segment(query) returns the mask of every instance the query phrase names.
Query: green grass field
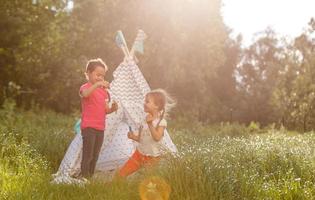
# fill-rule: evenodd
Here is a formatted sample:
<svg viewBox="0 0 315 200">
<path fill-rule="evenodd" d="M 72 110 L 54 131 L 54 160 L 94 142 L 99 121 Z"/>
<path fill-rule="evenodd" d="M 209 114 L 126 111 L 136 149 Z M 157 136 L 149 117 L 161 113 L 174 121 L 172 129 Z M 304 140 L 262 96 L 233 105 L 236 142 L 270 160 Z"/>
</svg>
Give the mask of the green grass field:
<svg viewBox="0 0 315 200">
<path fill-rule="evenodd" d="M 237 124 L 223 124 L 215 126 L 204 126 L 197 124 L 184 126 L 182 121 L 172 122 L 170 129 L 171 135 L 179 150 L 178 155 L 166 157 L 156 169 L 148 171 L 142 170 L 126 180 L 115 180 L 111 182 L 106 182 L 99 179 L 93 179 L 87 186 L 65 185 L 56 185 L 50 184 L 52 173 L 56 172 L 63 155 L 74 135 L 72 127 L 76 117 L 57 114 L 53 112 L 36 109 L 32 111 L 17 111 L 13 104 L 7 104 L 4 110 L 0 110 L 0 199 L 122 199 L 140 199 L 139 186 L 142 181 L 153 176 L 164 180 L 171 188 L 170 199 L 178 200 L 191 199 L 315 199 L 315 153 L 315 133 L 299 134 L 283 130 L 277 130 L 271 127 L 267 129 L 259 129 L 255 124 L 248 127 Z"/>
</svg>

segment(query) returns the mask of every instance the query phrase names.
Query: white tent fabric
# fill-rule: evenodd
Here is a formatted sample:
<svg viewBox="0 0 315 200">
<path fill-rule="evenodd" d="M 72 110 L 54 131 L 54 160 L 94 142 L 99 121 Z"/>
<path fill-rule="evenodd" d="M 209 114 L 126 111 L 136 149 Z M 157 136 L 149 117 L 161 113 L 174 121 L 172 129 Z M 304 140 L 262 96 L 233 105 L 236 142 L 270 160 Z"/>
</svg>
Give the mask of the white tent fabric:
<svg viewBox="0 0 315 200">
<path fill-rule="evenodd" d="M 110 85 L 110 89 L 111 99 L 116 101 L 119 107 L 118 111 L 107 116 L 106 123 L 106 127 L 103 145 L 96 166 L 96 171 L 104 171 L 114 170 L 120 167 L 125 163 L 135 150 L 136 143 L 126 137 L 129 130 L 129 126 L 133 128 L 131 129 L 136 131 L 145 118 L 145 113 L 143 109 L 145 94 L 150 91 L 149 86 L 138 67 L 133 57 L 125 53 L 125 59 L 116 69 L 113 73 L 114 78 Z M 79 174 L 82 154 L 82 139 L 81 134 L 77 134 L 71 143 L 61 163 L 58 171 L 54 176 L 54 183 L 68 183 L 75 182 L 77 180 L 70 178 Z M 162 142 L 169 152 L 175 153 L 177 150 L 170 137 L 166 129 L 164 135 Z"/>
</svg>

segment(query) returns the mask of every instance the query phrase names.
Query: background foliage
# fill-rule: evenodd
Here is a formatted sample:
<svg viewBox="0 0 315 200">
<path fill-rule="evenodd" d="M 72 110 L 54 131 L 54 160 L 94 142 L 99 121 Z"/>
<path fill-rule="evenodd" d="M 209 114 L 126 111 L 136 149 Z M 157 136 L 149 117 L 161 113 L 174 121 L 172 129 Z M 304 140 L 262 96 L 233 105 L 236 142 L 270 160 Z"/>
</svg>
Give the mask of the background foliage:
<svg viewBox="0 0 315 200">
<path fill-rule="evenodd" d="M 19 107 L 29 109 L 34 105 L 69 114 L 80 109 L 77 89 L 85 81 L 83 73 L 87 60 L 98 57 L 102 58 L 110 67 L 107 79 L 112 80 L 111 74 L 123 59 L 122 51 L 113 42 L 117 30 L 123 30 L 130 47 L 138 29 L 143 29 L 148 35 L 145 45 L 145 54 L 139 57 L 139 67 L 152 88 L 165 88 L 178 100 L 177 115 L 186 115 L 205 123 L 212 123 L 224 121 L 235 121 L 243 123 L 258 122 L 263 125 L 274 123 L 281 124 L 287 127 L 305 131 L 313 129 L 315 125 L 313 106 L 315 97 L 314 84 L 314 39 L 315 23 L 312 18 L 309 22 L 307 28 L 301 35 L 290 42 L 283 38 L 279 38 L 273 30 L 269 29 L 257 34 L 256 39 L 249 47 L 242 46 L 242 37 L 230 38 L 231 31 L 224 23 L 221 12 L 222 0 L 201 0 L 195 1 L 179 0 L 137 0 L 133 1 L 115 0 L 31 0 L 14 0 L 10 1 L 0 0 L 0 105 L 8 98 L 14 98 Z M 73 3 L 73 7 L 68 6 Z"/>
</svg>

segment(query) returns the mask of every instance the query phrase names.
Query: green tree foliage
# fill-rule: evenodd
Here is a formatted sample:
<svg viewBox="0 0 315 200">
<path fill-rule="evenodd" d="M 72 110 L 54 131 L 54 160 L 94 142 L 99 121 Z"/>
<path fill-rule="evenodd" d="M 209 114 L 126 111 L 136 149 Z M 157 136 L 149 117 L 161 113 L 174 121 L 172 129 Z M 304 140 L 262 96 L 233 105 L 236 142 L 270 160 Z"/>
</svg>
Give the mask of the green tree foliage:
<svg viewBox="0 0 315 200">
<path fill-rule="evenodd" d="M 153 88 L 161 87 L 166 89 L 178 100 L 177 113 L 182 113 L 204 122 L 234 121 L 247 122 L 255 121 L 265 125 L 272 122 L 280 122 L 287 127 L 308 130 L 315 128 L 315 114 L 313 110 L 315 102 L 314 67 L 315 63 L 314 48 L 315 21 L 311 20 L 306 31 L 295 39 L 293 43 L 278 38 L 274 31 L 267 29 L 258 35 L 255 42 L 247 48 L 243 49 L 241 35 L 235 39 L 230 38 L 231 30 L 225 26 L 221 14 L 222 0 L 135 0 L 131 1 L 119 0 L 14 0 L 10 1 L 0 0 L 0 105 L 8 98 L 14 98 L 18 106 L 28 108 L 35 104 L 62 112 L 68 113 L 79 108 L 78 88 L 85 81 L 84 70 L 87 61 L 92 58 L 100 57 L 109 65 L 108 80 L 112 79 L 111 74 L 123 59 L 122 51 L 116 46 L 114 39 L 117 30 L 122 30 L 130 48 L 139 28 L 148 35 L 145 45 L 145 55 L 138 55 L 139 66 L 149 84 Z M 73 3 L 72 9 L 67 5 Z"/>
<path fill-rule="evenodd" d="M 226 57 L 225 61 L 220 67 L 216 68 L 215 73 L 215 78 L 209 81 L 208 90 L 210 92 L 216 97 L 211 99 L 217 101 L 208 105 L 211 109 L 210 113 L 208 109 L 201 113 L 206 118 L 211 122 L 226 121 L 231 121 L 238 120 L 240 116 L 239 101 L 239 95 L 237 89 L 237 83 L 235 71 L 238 64 L 240 62 L 242 49 L 241 48 L 242 37 L 238 36 L 235 40 L 229 39 L 225 42 L 224 53 Z M 217 113 L 216 115 L 212 115 L 212 113 Z"/>
<path fill-rule="evenodd" d="M 255 121 L 265 124 L 269 123 L 275 120 L 273 114 L 273 107 L 271 104 L 273 91 L 276 85 L 276 81 L 278 77 L 278 73 L 281 67 L 282 48 L 280 47 L 279 42 L 274 31 L 270 29 L 265 30 L 259 37 L 249 48 L 245 50 L 240 64 L 237 71 L 240 78 L 239 87 L 242 103 L 241 101 L 240 108 L 243 112 L 242 116 L 242 120 L 246 122 Z"/>
<path fill-rule="evenodd" d="M 165 88 L 173 94 L 178 100 L 178 111 L 183 112 L 189 111 L 199 116 L 204 121 L 211 116 L 213 121 L 220 120 L 220 116 L 228 117 L 229 113 L 219 107 L 231 107 L 222 104 L 221 99 L 229 93 L 234 88 L 225 84 L 233 84 L 233 69 L 235 62 L 231 64 L 226 59 L 228 53 L 234 48 L 228 36 L 229 32 L 223 21 L 221 14 L 221 0 L 201 0 L 195 1 L 137 0 L 133 1 L 73 0 L 74 7 L 70 10 L 66 10 L 67 1 L 40 0 L 36 1 L 7 1 L 5 5 L 1 5 L 1 13 L 10 12 L 2 18 L 1 27 L 11 26 L 12 37 L 16 37 L 13 44 L 11 39 L 6 40 L 10 46 L 1 45 L 3 53 L 9 61 L 2 59 L 1 76 L 5 77 L 2 81 L 2 90 L 8 90 L 10 81 L 20 88 L 16 97 L 19 105 L 29 105 L 33 102 L 60 111 L 66 112 L 79 107 L 78 88 L 84 81 L 83 71 L 87 60 L 96 57 L 102 57 L 110 67 L 108 79 L 115 68 L 123 59 L 122 52 L 115 46 L 114 37 L 117 30 L 123 30 L 130 48 L 138 29 L 142 29 L 149 35 L 145 45 L 145 54 L 139 57 L 139 65 L 152 88 L 161 87 Z M 218 97 L 216 93 L 221 86 L 230 87 L 227 93 Z M 230 83 L 222 83 L 229 78 Z M 16 24 L 10 21 L 17 19 Z M 10 92 L 4 92 L 8 97 Z M 0 34 L 5 35 L 4 31 Z"/>
<path fill-rule="evenodd" d="M 279 81 L 277 89 L 274 94 L 275 99 L 275 103 L 279 112 L 282 116 L 282 121 L 285 126 L 298 129 L 305 131 L 315 128 L 315 114 L 314 110 L 315 102 L 315 79 L 314 81 L 315 73 L 315 41 L 314 37 L 315 31 L 315 22 L 312 18 L 308 24 L 308 28 L 305 32 L 295 39 L 294 44 L 287 49 L 286 57 L 283 70 L 281 72 L 281 77 Z"/>
<path fill-rule="evenodd" d="M 43 106 L 51 107 L 57 110 L 67 110 L 71 104 L 70 94 L 74 94 L 72 84 L 78 80 L 74 74 L 73 69 L 73 64 L 68 65 L 67 60 L 70 53 L 67 42 L 68 29 L 66 23 L 68 19 L 67 13 L 63 11 L 66 5 L 63 1 L 5 1 L 1 6 L 1 14 L 6 16 L 2 18 L 1 27 L 1 38 L 6 38 L 7 30 L 11 36 L 0 45 L 2 50 L 1 59 L 1 76 L 3 96 L 12 97 L 13 93 L 19 105 L 28 106 L 33 102 L 38 103 Z M 19 86 L 13 88 L 12 85 Z"/>
</svg>

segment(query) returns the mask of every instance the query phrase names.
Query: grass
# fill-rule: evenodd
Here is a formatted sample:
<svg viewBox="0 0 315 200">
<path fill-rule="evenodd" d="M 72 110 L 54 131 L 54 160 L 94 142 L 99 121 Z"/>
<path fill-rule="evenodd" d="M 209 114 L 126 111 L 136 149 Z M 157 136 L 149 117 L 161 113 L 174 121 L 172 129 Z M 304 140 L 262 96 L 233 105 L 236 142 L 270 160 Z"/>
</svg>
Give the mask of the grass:
<svg viewBox="0 0 315 200">
<path fill-rule="evenodd" d="M 315 166 L 315 148 L 315 133 L 298 134 L 272 128 L 260 129 L 258 125 L 252 124 L 248 127 L 238 124 L 222 124 L 207 126 L 200 124 L 188 125 L 179 121 L 172 124 L 171 135 L 179 150 L 177 156 L 167 156 L 155 170 L 142 170 L 126 180 L 115 180 L 109 183 L 96 179 L 86 186 L 66 185 L 56 185 L 50 184 L 51 176 L 57 169 L 66 149 L 74 135 L 72 128 L 75 117 L 58 114 L 48 111 L 36 109 L 32 111 L 25 111 L 17 110 L 13 103 L 7 103 L 4 109 L 0 110 L 0 199 L 113 199 L 140 199 L 139 188 L 149 177 L 154 177 L 166 182 L 171 189 L 170 198 L 175 200 L 190 199 L 284 199 L 315 199 Z M 150 189 L 152 196 L 155 190 Z"/>
</svg>

